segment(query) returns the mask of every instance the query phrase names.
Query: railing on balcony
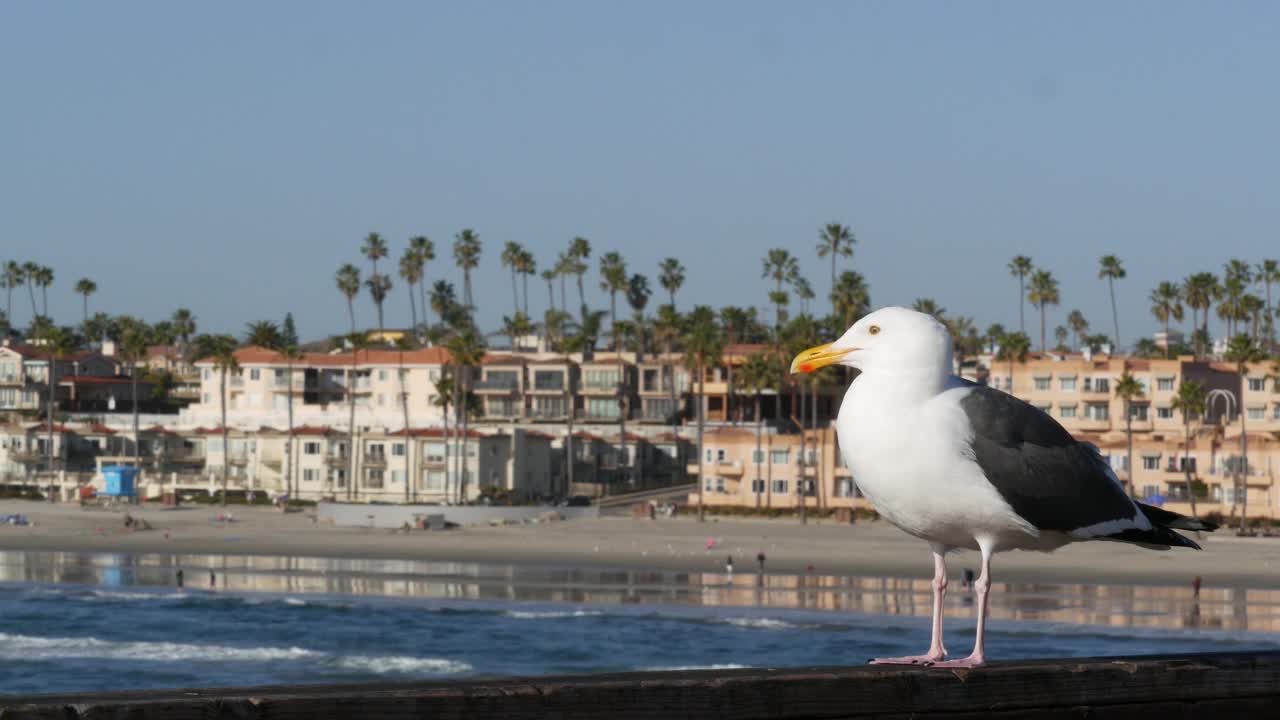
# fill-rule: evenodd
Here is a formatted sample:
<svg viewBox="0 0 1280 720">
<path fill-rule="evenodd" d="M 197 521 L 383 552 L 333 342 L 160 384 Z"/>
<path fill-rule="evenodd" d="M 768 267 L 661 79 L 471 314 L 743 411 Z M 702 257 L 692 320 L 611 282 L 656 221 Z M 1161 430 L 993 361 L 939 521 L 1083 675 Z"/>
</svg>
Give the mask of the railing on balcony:
<svg viewBox="0 0 1280 720">
<path fill-rule="evenodd" d="M 565 408 L 560 408 L 532 408 L 527 413 L 527 417 L 531 419 L 562 419 L 568 416 Z"/>
<path fill-rule="evenodd" d="M 551 378 L 541 378 L 535 377 L 533 385 L 533 389 L 537 391 L 563 391 L 565 388 L 564 378 L 558 375 Z"/>
<path fill-rule="evenodd" d="M 371 467 L 375 468 L 386 467 L 387 463 L 386 455 L 382 453 L 373 453 L 365 455 L 364 463 L 367 467 Z"/>
<path fill-rule="evenodd" d="M 348 455 L 344 453 L 327 453 L 325 456 L 325 464 L 334 467 L 346 467 L 349 463 Z"/>
<path fill-rule="evenodd" d="M 618 390 L 620 383 L 619 379 L 611 380 L 584 380 L 581 384 L 582 389 L 590 391 L 614 391 Z"/>
</svg>

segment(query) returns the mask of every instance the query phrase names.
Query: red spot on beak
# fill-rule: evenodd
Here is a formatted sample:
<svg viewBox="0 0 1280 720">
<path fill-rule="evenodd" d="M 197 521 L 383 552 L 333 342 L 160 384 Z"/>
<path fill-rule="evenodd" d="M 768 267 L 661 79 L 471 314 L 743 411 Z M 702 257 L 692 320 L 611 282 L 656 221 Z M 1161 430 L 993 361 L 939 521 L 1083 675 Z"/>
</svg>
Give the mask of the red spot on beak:
<svg viewBox="0 0 1280 720">
<path fill-rule="evenodd" d="M 814 368 L 812 364 L 808 363 L 803 363 L 800 367 L 801 372 L 807 374 L 812 372 Z"/>
</svg>

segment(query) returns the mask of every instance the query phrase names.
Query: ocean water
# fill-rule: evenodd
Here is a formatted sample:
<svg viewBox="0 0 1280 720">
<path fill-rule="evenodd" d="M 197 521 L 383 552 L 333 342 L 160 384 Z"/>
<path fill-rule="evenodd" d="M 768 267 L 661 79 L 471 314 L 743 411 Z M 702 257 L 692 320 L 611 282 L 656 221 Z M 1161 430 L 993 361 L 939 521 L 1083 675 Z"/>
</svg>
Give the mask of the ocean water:
<svg viewBox="0 0 1280 720">
<path fill-rule="evenodd" d="M 856 579 L 846 578 L 841 591 L 814 581 L 812 594 L 801 587 L 812 578 L 737 577 L 458 565 L 306 560 L 305 568 L 279 569 L 281 559 L 0 553 L 4 582 L 0 584 L 0 695 L 157 687 L 189 687 L 426 679 L 664 669 L 804 666 L 860 663 L 871 657 L 919 652 L 928 644 L 927 592 L 921 605 L 918 582 L 866 579 L 897 614 L 822 608 L 821 594 L 875 595 Z M 988 653 L 994 658 L 1015 658 L 1280 649 L 1280 636 L 1219 620 L 1243 615 L 1228 597 L 1222 614 L 1207 594 L 1194 608 L 1161 609 L 1131 591 L 1113 593 L 1133 601 L 1113 603 L 1066 586 L 1004 587 L 1010 600 L 997 608 L 988 636 Z M 947 620 L 947 645 L 957 656 L 968 652 L 973 636 L 972 606 L 957 592 Z M 1087 617 L 1129 617 L 1120 624 L 1064 622 L 1046 618 L 1074 606 Z M 1276 598 L 1256 594 L 1243 616 L 1270 619 Z M 185 570 L 187 588 L 173 588 L 172 572 L 177 564 Z M 217 572 L 218 585 L 208 589 L 208 568 Z"/>
</svg>

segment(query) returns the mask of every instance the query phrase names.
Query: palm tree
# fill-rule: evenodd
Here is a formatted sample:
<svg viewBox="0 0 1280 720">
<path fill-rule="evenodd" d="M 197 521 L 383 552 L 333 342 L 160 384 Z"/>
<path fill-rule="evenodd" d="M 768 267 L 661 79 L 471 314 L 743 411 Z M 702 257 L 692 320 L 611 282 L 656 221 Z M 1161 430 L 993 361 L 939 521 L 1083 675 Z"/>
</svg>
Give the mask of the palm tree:
<svg viewBox="0 0 1280 720">
<path fill-rule="evenodd" d="M 549 296 L 549 305 L 548 307 L 551 312 L 556 310 L 554 287 L 554 281 L 559 274 L 553 269 L 547 269 L 540 272 L 540 276 L 547 284 Z"/>
<path fill-rule="evenodd" d="M 511 269 L 511 286 L 513 297 L 514 313 L 520 313 L 520 307 L 517 286 L 517 275 L 521 258 L 525 251 L 517 242 L 507 241 L 500 256 L 500 260 L 502 267 Z"/>
<path fill-rule="evenodd" d="M 1060 299 L 1058 287 L 1058 283 L 1047 270 L 1038 270 L 1033 274 L 1028 295 L 1028 300 L 1039 309 L 1041 317 L 1041 341 L 1040 346 L 1041 352 L 1045 351 L 1046 341 L 1046 319 L 1045 315 L 1047 306 L 1058 304 Z"/>
<path fill-rule="evenodd" d="M 485 347 L 483 339 L 473 326 L 468 325 L 455 332 L 448 342 L 447 347 L 454 365 L 459 370 L 458 383 L 461 398 L 457 406 L 460 411 L 459 429 L 461 439 L 460 468 L 458 490 L 459 503 L 467 500 L 467 477 L 468 473 L 466 445 L 469 441 L 468 434 L 468 423 L 470 412 L 469 396 L 472 378 L 472 369 L 479 366 L 485 354 Z"/>
<path fill-rule="evenodd" d="M 443 324 L 447 315 L 449 315 L 457 303 L 455 291 L 452 284 L 444 280 L 439 280 L 434 283 L 430 299 L 430 304 L 433 311 L 437 313 L 439 322 Z"/>
<path fill-rule="evenodd" d="M 697 425 L 699 521 L 705 520 L 705 504 L 703 500 L 703 491 L 705 484 L 705 477 L 703 465 L 705 454 L 703 440 L 705 417 L 704 405 L 705 401 L 705 376 L 707 366 L 718 363 L 722 355 L 724 340 L 716 321 L 714 312 L 707 306 L 698 306 L 690 314 L 690 318 L 684 338 L 685 362 L 687 368 L 697 373 L 698 386 L 696 408 Z"/>
<path fill-rule="evenodd" d="M 141 470 L 138 394 L 137 390 L 139 370 L 139 365 L 146 355 L 147 348 L 152 339 L 150 330 L 144 322 L 133 318 L 123 317 L 121 321 L 122 326 L 119 349 L 129 368 L 131 391 L 131 407 L 133 423 L 133 440 L 135 452 L 135 464 Z"/>
<path fill-rule="evenodd" d="M 1196 489 L 1194 485 L 1189 454 L 1191 435 L 1191 417 L 1201 417 L 1205 411 L 1207 394 L 1205 387 L 1195 380 L 1184 380 L 1179 386 L 1170 406 L 1182 414 L 1184 425 L 1184 444 L 1183 467 L 1185 473 L 1188 495 L 1191 506 L 1191 513 L 1193 517 L 1198 517 L 1196 506 Z"/>
<path fill-rule="evenodd" d="M 518 338 L 526 335 L 533 331 L 533 325 L 529 318 L 522 312 L 517 311 L 513 317 L 504 316 L 503 321 L 503 332 L 511 339 L 511 349 L 513 353 L 520 349 L 518 345 Z"/>
<path fill-rule="evenodd" d="M 1192 309 L 1193 317 L 1193 326 L 1196 326 L 1196 313 L 1200 313 L 1201 321 L 1200 332 L 1196 339 L 1196 357 L 1203 357 L 1207 350 L 1205 343 L 1208 334 L 1207 330 L 1208 324 L 1209 311 L 1218 292 L 1219 284 L 1217 277 L 1213 273 L 1202 272 L 1189 275 L 1183 282 L 1183 301 Z"/>
<path fill-rule="evenodd" d="M 999 349 L 996 356 L 996 360 L 1006 360 L 1009 364 L 1008 382 L 1006 388 L 1008 394 L 1014 394 L 1012 385 L 1014 362 L 1021 364 L 1025 362 L 1031 346 L 1031 340 L 1022 332 L 1004 334 L 999 341 Z"/>
<path fill-rule="evenodd" d="M 616 350 L 620 355 L 621 347 L 617 332 L 616 298 L 618 293 L 626 291 L 628 279 L 625 262 L 619 253 L 611 251 L 601 256 L 599 270 L 601 277 L 600 289 L 609 293 L 610 299 L 611 337 Z"/>
<path fill-rule="evenodd" d="M 1054 332 L 1055 340 L 1055 344 L 1054 348 L 1055 352 L 1069 353 L 1070 349 L 1067 345 L 1067 340 L 1070 336 L 1070 332 L 1066 326 L 1060 325 L 1055 327 Z"/>
<path fill-rule="evenodd" d="M 1240 334 L 1232 338 L 1224 355 L 1224 359 L 1234 364 L 1237 376 L 1244 378 L 1248 373 L 1249 364 L 1265 361 L 1266 355 L 1249 335 Z M 1241 443 L 1242 463 L 1240 477 L 1244 488 L 1237 487 L 1237 493 L 1242 502 L 1239 530 L 1240 535 L 1246 534 L 1247 520 L 1248 471 L 1248 441 L 1245 423 L 1246 410 L 1241 406 L 1240 410 L 1241 428 Z"/>
<path fill-rule="evenodd" d="M 637 361 L 641 359 L 647 350 L 648 326 L 644 312 L 652 292 L 649 286 L 647 277 L 638 273 L 632 275 L 628 280 L 625 294 L 626 300 L 633 312 L 634 323 L 639 340 Z"/>
<path fill-rule="evenodd" d="M 1128 484 L 1131 497 L 1136 497 L 1136 486 L 1134 478 L 1132 431 L 1132 421 L 1133 417 L 1132 404 L 1135 399 L 1144 397 L 1144 387 L 1126 368 L 1122 375 L 1117 380 L 1115 387 L 1115 395 L 1124 402 L 1125 426 L 1127 449 Z"/>
<path fill-rule="evenodd" d="M 857 320 L 869 311 L 871 303 L 869 286 L 861 274 L 854 271 L 844 271 L 839 277 L 831 298 L 835 315 L 838 319 L 840 327 L 845 328 L 851 327 Z"/>
<path fill-rule="evenodd" d="M 417 300 L 415 296 L 415 287 L 422 279 L 424 262 L 411 246 L 405 250 L 399 262 L 399 273 L 402 280 L 406 283 L 411 305 L 411 335 L 417 338 L 419 325 L 417 317 Z"/>
<path fill-rule="evenodd" d="M 48 317 L 47 291 L 54 281 L 54 273 L 53 269 L 47 266 L 39 266 L 38 271 L 33 275 L 35 284 L 39 286 L 41 290 L 41 295 L 42 315 Z"/>
<path fill-rule="evenodd" d="M 676 295 L 684 283 L 685 279 L 685 269 L 678 259 L 671 257 L 666 257 L 659 265 L 659 283 L 669 294 L 670 303 L 674 308 L 676 304 Z"/>
<path fill-rule="evenodd" d="M 1117 352 L 1123 346 L 1118 325 L 1118 313 L 1114 290 L 1114 280 L 1125 278 L 1127 274 L 1118 256 L 1108 254 L 1100 258 L 1100 268 L 1098 278 L 1107 280 L 1108 283 L 1113 314 L 1113 321 L 1115 336 L 1115 344 Z"/>
<path fill-rule="evenodd" d="M 98 288 L 95 282 L 88 278 L 82 278 L 75 284 L 75 292 L 83 297 L 83 318 L 82 322 L 87 322 L 89 314 L 88 311 L 88 302 L 89 296 L 96 292 Z"/>
<path fill-rule="evenodd" d="M 932 316 L 937 320 L 945 323 L 946 309 L 938 304 L 933 298 L 918 298 L 912 304 L 911 309 Z"/>
<path fill-rule="evenodd" d="M 50 326 L 42 334 L 47 361 L 46 378 L 47 382 L 46 413 L 47 424 L 46 467 L 51 474 L 55 472 L 53 452 L 54 444 L 53 440 L 54 418 L 56 410 L 55 389 L 58 362 L 62 360 L 75 349 L 74 339 L 71 333 L 60 327 Z M 52 491 L 53 481 L 51 476 L 50 487 Z"/>
<path fill-rule="evenodd" d="M 1176 282 L 1165 281 L 1160 283 L 1151 293 L 1150 298 L 1152 304 L 1151 311 L 1158 321 L 1163 322 L 1165 337 L 1165 357 L 1169 357 L 1169 324 L 1171 318 L 1180 322 L 1184 319 L 1182 300 L 1182 290 Z"/>
<path fill-rule="evenodd" d="M 1009 263 L 1007 267 L 1013 277 L 1017 277 L 1019 282 L 1019 305 L 1020 331 L 1025 333 L 1025 303 L 1026 295 L 1025 280 L 1034 270 L 1031 258 L 1023 255 L 1016 255 Z"/>
<path fill-rule="evenodd" d="M 188 308 L 179 308 L 174 312 L 170 321 L 175 335 L 181 340 L 183 358 L 187 357 L 191 339 L 197 328 L 196 317 Z"/>
<path fill-rule="evenodd" d="M 471 278 L 471 271 L 478 266 L 481 254 L 481 243 L 478 235 L 473 229 L 464 229 L 455 236 L 453 252 L 455 262 L 462 270 L 464 275 L 463 302 L 468 312 L 472 311 L 474 307 Z"/>
<path fill-rule="evenodd" d="M 755 507 L 759 510 L 761 503 L 761 493 L 755 490 L 764 480 L 761 475 L 761 468 L 763 460 L 762 441 L 763 425 L 761 396 L 764 390 L 770 387 L 772 378 L 777 376 L 777 370 L 771 360 L 771 356 L 756 352 L 748 356 L 740 371 L 740 385 L 744 391 L 753 395 L 754 401 L 753 419 L 756 425 L 756 447 L 754 455 L 755 475 L 753 482 L 753 493 L 755 497 Z"/>
<path fill-rule="evenodd" d="M 371 261 L 372 267 L 371 273 L 374 275 L 378 274 L 377 262 L 388 255 L 388 248 L 384 239 L 377 232 L 371 232 L 366 237 L 361 247 L 361 252 L 367 259 Z"/>
<path fill-rule="evenodd" d="M 391 277 L 382 273 L 375 273 L 364 282 L 377 308 L 380 339 L 385 342 L 385 333 L 383 319 L 383 305 L 392 287 Z"/>
<path fill-rule="evenodd" d="M 423 325 L 427 324 L 427 311 L 428 305 L 426 291 L 426 266 L 436 258 L 434 244 L 427 236 L 416 236 L 409 239 L 409 247 L 418 258 L 418 282 L 419 300 L 423 315 Z"/>
<path fill-rule="evenodd" d="M 584 275 L 588 268 L 586 261 L 590 257 L 592 249 L 588 239 L 581 237 L 574 237 L 570 243 L 566 256 L 570 261 L 569 268 L 576 278 L 578 292 L 583 316 L 586 308 L 583 280 Z"/>
<path fill-rule="evenodd" d="M 853 247 L 856 242 L 854 234 L 849 227 L 838 223 L 828 223 L 819 230 L 819 241 L 816 248 L 819 258 L 831 257 L 831 293 L 835 295 L 837 284 L 837 262 L 839 257 L 851 257 L 853 253 Z"/>
<path fill-rule="evenodd" d="M 359 351 L 368 347 L 368 336 L 364 333 L 353 332 L 342 340 L 349 347 L 351 354 L 351 361 L 346 387 L 349 415 L 347 448 L 348 452 L 347 463 L 347 493 L 348 499 L 358 492 L 358 480 L 355 473 L 356 446 L 355 441 L 355 404 L 358 376 L 357 370 Z"/>
<path fill-rule="evenodd" d="M 31 261 L 23 262 L 22 269 L 22 275 L 28 288 L 32 311 L 33 320 L 40 315 L 37 306 L 35 296 L 35 288 L 38 284 L 38 280 L 41 266 Z"/>
<path fill-rule="evenodd" d="M 294 364 L 303 357 L 297 345 L 285 338 L 285 342 L 278 350 L 287 362 L 286 374 L 287 390 L 287 434 L 286 457 L 284 471 L 286 491 L 292 498 L 296 491 L 293 480 L 294 476 L 295 448 L 296 440 L 294 430 Z"/>
<path fill-rule="evenodd" d="M 8 324 L 12 325 L 12 293 L 14 288 L 23 285 L 26 279 L 24 266 L 14 261 L 7 261 L 4 266 L 3 279 L 7 294 L 5 316 Z"/>
<path fill-rule="evenodd" d="M 348 263 L 341 266 L 337 272 L 335 278 L 336 286 L 347 300 L 350 320 L 350 334 L 356 334 L 356 325 L 354 313 L 354 299 L 359 293 L 361 283 L 359 269 L 354 265 Z"/>
<path fill-rule="evenodd" d="M 1268 349 L 1272 350 L 1276 339 L 1274 329 L 1274 315 L 1272 306 L 1271 285 L 1275 283 L 1280 283 L 1280 261 L 1270 259 L 1264 260 L 1255 267 L 1256 280 L 1265 286 L 1265 322 L 1263 328 L 1268 341 Z"/>
<path fill-rule="evenodd" d="M 201 358 L 208 358 L 213 364 L 220 377 L 220 404 L 221 424 L 220 428 L 224 458 L 221 471 L 222 505 L 226 506 L 228 489 L 228 463 L 230 459 L 230 453 L 226 415 L 227 375 L 239 371 L 240 367 L 235 355 L 236 343 L 235 339 L 228 335 L 200 335 L 195 338 L 194 344 L 196 355 Z"/>
<path fill-rule="evenodd" d="M 529 276 L 537 274 L 537 265 L 536 260 L 532 253 L 526 250 L 522 250 L 516 266 L 518 272 L 521 276 L 523 301 L 523 311 L 528 316 L 530 312 L 528 302 L 528 280 Z"/>
<path fill-rule="evenodd" d="M 654 325 L 656 339 L 662 344 L 666 371 L 669 383 L 668 387 L 670 403 L 672 408 L 670 420 L 672 436 L 676 436 L 681 413 L 680 408 L 677 402 L 677 388 L 676 373 L 673 358 L 673 347 L 683 332 L 684 320 L 676 310 L 674 304 L 666 304 L 659 307 Z"/>
<path fill-rule="evenodd" d="M 809 311 L 809 302 L 816 296 L 812 287 L 805 277 L 798 276 L 793 284 L 794 289 L 797 297 L 800 301 L 800 314 L 807 316 Z"/>
<path fill-rule="evenodd" d="M 1073 334 L 1074 347 L 1078 350 L 1082 340 L 1089 330 L 1089 323 L 1081 311 L 1077 309 L 1073 309 L 1067 316 L 1067 323 Z"/>
<path fill-rule="evenodd" d="M 798 261 L 785 248 L 774 248 L 769 250 L 763 261 L 763 278 L 770 279 L 775 282 L 775 289 L 770 295 L 770 300 L 775 306 L 775 332 L 780 329 L 783 321 L 782 308 L 788 301 L 787 297 L 783 290 L 784 283 L 792 283 L 799 275 Z"/>
<path fill-rule="evenodd" d="M 244 342 L 246 346 L 255 346 L 274 350 L 280 348 L 283 344 L 283 336 L 277 325 L 273 322 L 268 320 L 261 320 L 247 324 Z"/>
<path fill-rule="evenodd" d="M 952 337 L 956 368 L 962 371 L 965 358 L 979 353 L 981 349 L 981 339 L 972 318 L 965 316 L 955 316 L 944 321 Z"/>
</svg>

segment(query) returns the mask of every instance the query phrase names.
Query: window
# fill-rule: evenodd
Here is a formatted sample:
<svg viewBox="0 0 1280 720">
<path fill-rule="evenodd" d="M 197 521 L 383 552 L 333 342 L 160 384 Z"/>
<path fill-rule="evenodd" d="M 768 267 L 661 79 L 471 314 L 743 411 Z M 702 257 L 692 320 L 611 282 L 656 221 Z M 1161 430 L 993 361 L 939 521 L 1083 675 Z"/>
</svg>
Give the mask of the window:
<svg viewBox="0 0 1280 720">
<path fill-rule="evenodd" d="M 423 445 L 423 450 L 427 463 L 441 463 L 445 462 L 447 451 L 447 446 L 443 443 L 427 443 Z"/>
<path fill-rule="evenodd" d="M 712 462 L 713 458 L 713 454 L 714 450 L 711 448 L 706 448 L 704 455 L 705 462 Z"/>
<path fill-rule="evenodd" d="M 1249 407 L 1247 410 L 1247 416 L 1249 420 L 1263 420 L 1265 417 L 1265 408 L 1260 406 L 1258 407 Z"/>
<path fill-rule="evenodd" d="M 1280 404 L 1276 404 L 1273 409 L 1273 418 L 1280 420 Z"/>
<path fill-rule="evenodd" d="M 1034 389 L 1038 391 L 1048 391 L 1050 388 L 1051 378 L 1047 377 L 1036 377 L 1034 380 Z"/>
<path fill-rule="evenodd" d="M 367 455 L 373 458 L 380 458 L 385 457 L 385 446 L 381 443 L 369 443 L 367 446 Z"/>
<path fill-rule="evenodd" d="M 435 470 L 427 470 L 422 473 L 421 481 L 422 483 L 421 488 L 428 491 L 442 492 L 444 490 L 445 474 L 443 471 Z"/>
<path fill-rule="evenodd" d="M 1038 404 L 1033 406 L 1038 410 L 1047 414 L 1051 413 L 1052 406 L 1048 404 Z"/>
<path fill-rule="evenodd" d="M 404 472 L 401 468 L 401 470 L 392 470 L 390 477 L 392 485 L 398 484 L 402 484 L 404 481 Z"/>
<path fill-rule="evenodd" d="M 752 464 L 763 464 L 765 460 L 764 457 L 764 451 L 760 450 L 752 450 Z M 1280 415 L 1280 405 L 1277 405 L 1277 411 L 1279 417 Z"/>
<path fill-rule="evenodd" d="M 836 481 L 834 490 L 836 497 L 856 498 L 862 496 L 856 484 L 851 478 L 841 478 Z"/>
<path fill-rule="evenodd" d="M 1160 489 L 1158 485 L 1143 485 L 1142 498 L 1151 498 L 1160 495 Z"/>
<path fill-rule="evenodd" d="M 788 490 L 788 480 L 784 480 L 776 479 L 772 481 L 772 492 L 775 494 L 787 494 Z"/>
<path fill-rule="evenodd" d="M 1133 421 L 1142 422 L 1146 422 L 1149 418 L 1149 405 L 1144 403 L 1139 404 L 1132 404 L 1130 407 L 1130 417 Z"/>
<path fill-rule="evenodd" d="M 1159 464 L 1160 456 L 1156 455 L 1152 456 L 1143 456 L 1142 461 L 1142 468 L 1145 470 L 1159 470 Z"/>
<path fill-rule="evenodd" d="M 1252 392 L 1261 392 L 1265 390 L 1265 378 L 1258 378 L 1251 377 L 1247 378 L 1248 384 L 1248 390 Z"/>
<path fill-rule="evenodd" d="M 1096 421 L 1106 421 L 1109 417 L 1109 410 L 1108 405 L 1100 403 L 1090 403 L 1085 406 L 1085 418 Z"/>
<path fill-rule="evenodd" d="M 369 469 L 367 472 L 365 487 L 372 488 L 382 488 L 384 480 L 384 471 L 380 469 Z"/>
<path fill-rule="evenodd" d="M 320 454 L 320 442 L 309 441 L 304 443 L 303 448 L 303 453 L 306 455 L 316 455 Z"/>
<path fill-rule="evenodd" d="M 790 462 L 789 457 L 790 452 L 788 448 L 784 450 L 774 450 L 770 451 L 770 460 L 771 464 L 787 464 Z"/>
<path fill-rule="evenodd" d="M 1103 377 L 1085 378 L 1084 387 L 1084 392 L 1101 393 L 1109 393 L 1109 378 Z"/>
<path fill-rule="evenodd" d="M 761 479 L 756 479 L 752 481 L 751 488 L 752 492 L 756 494 L 761 494 L 765 492 L 765 481 Z"/>
<path fill-rule="evenodd" d="M 252 368 L 249 372 L 249 379 L 252 381 L 259 381 L 261 372 L 259 368 Z"/>
<path fill-rule="evenodd" d="M 1174 391 L 1175 377 L 1158 377 L 1156 381 L 1156 386 L 1158 391 Z"/>
<path fill-rule="evenodd" d="M 1157 419 L 1173 419 L 1173 407 L 1157 407 Z"/>
<path fill-rule="evenodd" d="M 392 447 L 392 455 L 398 457 L 403 457 L 405 454 L 405 443 L 393 443 L 391 447 Z"/>
<path fill-rule="evenodd" d="M 304 469 L 302 473 L 302 480 L 305 482 L 315 482 L 319 480 L 319 470 L 312 468 Z"/>
<path fill-rule="evenodd" d="M 716 449 L 716 460 L 718 463 L 722 463 L 726 462 L 726 453 L 724 449 Z M 625 449 L 624 452 L 625 455 Z"/>
<path fill-rule="evenodd" d="M 1060 406 L 1060 417 L 1065 418 L 1073 418 L 1077 417 L 1077 407 L 1074 403 L 1070 405 L 1064 405 Z"/>
<path fill-rule="evenodd" d="M 1109 463 L 1112 469 L 1119 471 L 1128 471 L 1128 455 L 1120 454 L 1118 455 L 1112 455 L 1107 457 Z"/>
<path fill-rule="evenodd" d="M 388 378 L 388 372 L 384 369 L 380 369 L 377 376 L 379 381 L 386 381 Z"/>
<path fill-rule="evenodd" d="M 1075 377 L 1062 377 L 1060 380 L 1060 390 L 1067 392 L 1072 392 L 1076 391 L 1077 382 Z"/>
</svg>

